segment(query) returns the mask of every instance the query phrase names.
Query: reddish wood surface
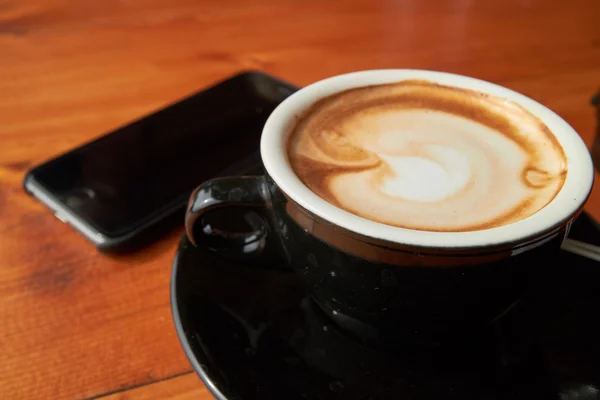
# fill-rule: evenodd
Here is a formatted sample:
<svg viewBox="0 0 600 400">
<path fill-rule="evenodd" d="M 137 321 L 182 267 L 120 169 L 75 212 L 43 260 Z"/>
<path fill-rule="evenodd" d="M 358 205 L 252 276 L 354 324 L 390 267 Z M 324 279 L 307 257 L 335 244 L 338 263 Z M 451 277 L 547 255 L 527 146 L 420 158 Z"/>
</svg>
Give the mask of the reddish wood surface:
<svg viewBox="0 0 600 400">
<path fill-rule="evenodd" d="M 112 399 L 207 399 L 212 398 L 192 371 L 177 341 L 170 314 L 168 286 L 171 262 L 180 231 L 132 256 L 112 257 L 101 254 L 22 191 L 21 182 L 27 168 L 239 70 L 249 68 L 263 69 L 301 86 L 334 74 L 369 68 L 426 68 L 465 74 L 503 84 L 543 102 L 564 117 L 590 144 L 596 119 L 588 100 L 600 86 L 600 3 L 596 0 L 363 0 L 289 0 L 267 1 L 233 0 L 208 1 L 194 0 L 0 0 L 0 355 L 0 399 L 77 399 L 107 396 Z M 595 189 L 586 210 L 600 218 L 600 189 Z"/>
<path fill-rule="evenodd" d="M 197 376 L 190 372 L 181 376 L 177 376 L 167 380 L 148 385 L 138 387 L 103 396 L 103 400 L 151 400 L 155 399 L 174 400 L 194 400 L 211 398 L 207 388 L 200 384 Z"/>
</svg>

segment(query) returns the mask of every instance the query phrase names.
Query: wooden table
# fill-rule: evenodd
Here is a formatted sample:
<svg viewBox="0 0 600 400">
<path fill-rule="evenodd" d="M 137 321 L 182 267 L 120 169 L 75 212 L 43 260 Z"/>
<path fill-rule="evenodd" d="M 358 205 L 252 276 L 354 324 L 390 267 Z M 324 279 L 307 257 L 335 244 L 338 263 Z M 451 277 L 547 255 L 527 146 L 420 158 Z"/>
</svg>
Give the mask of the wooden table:
<svg viewBox="0 0 600 400">
<path fill-rule="evenodd" d="M 199 0 L 0 0 L 0 399 L 161 399 L 211 399 L 211 395 L 192 371 L 177 340 L 170 313 L 169 282 L 171 263 L 180 231 L 135 255 L 112 257 L 103 255 L 24 193 L 20 184 L 29 167 L 239 70 L 257 67 L 301 86 L 334 74 L 369 68 L 426 68 L 465 74 L 502 84 L 537 99 L 563 116 L 589 144 L 593 138 L 595 116 L 589 100 L 600 86 L 600 2 L 596 0 L 436 0 L 288 0 L 266 1 L 234 0 L 205 1 Z M 600 189 L 595 188 L 586 210 L 600 218 Z"/>
</svg>

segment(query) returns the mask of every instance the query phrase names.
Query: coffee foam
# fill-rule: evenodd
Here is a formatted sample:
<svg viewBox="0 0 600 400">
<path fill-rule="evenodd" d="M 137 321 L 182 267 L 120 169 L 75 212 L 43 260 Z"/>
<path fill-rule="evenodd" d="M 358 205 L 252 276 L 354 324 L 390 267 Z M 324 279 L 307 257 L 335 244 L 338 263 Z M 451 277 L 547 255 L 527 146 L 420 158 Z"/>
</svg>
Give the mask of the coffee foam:
<svg viewBox="0 0 600 400">
<path fill-rule="evenodd" d="M 398 227 L 430 231 L 468 231 L 486 229 L 511 223 L 533 214 L 551 201 L 562 187 L 567 174 L 566 159 L 562 148 L 550 131 L 539 119 L 515 103 L 483 93 L 422 81 L 412 80 L 352 89 L 325 98 L 317 102 L 302 116 L 289 137 L 288 155 L 292 168 L 304 184 L 322 198 L 339 207 L 367 219 Z"/>
</svg>

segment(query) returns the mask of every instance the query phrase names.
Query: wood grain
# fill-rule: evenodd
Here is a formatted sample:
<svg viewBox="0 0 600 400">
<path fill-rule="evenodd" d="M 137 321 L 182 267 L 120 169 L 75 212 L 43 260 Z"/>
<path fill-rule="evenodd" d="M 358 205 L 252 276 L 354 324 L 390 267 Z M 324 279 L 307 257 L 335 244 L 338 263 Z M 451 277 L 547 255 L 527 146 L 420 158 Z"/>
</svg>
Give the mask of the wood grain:
<svg viewBox="0 0 600 400">
<path fill-rule="evenodd" d="M 187 374 L 151 384 L 145 385 L 127 390 L 109 394 L 99 398 L 103 400 L 150 400 L 154 399 L 177 400 L 196 400 L 206 398 L 210 396 L 207 388 L 203 386 L 199 378 L 193 373 L 187 373 Z"/>
<path fill-rule="evenodd" d="M 1 325 L 0 399 L 82 399 L 113 393 L 112 398 L 210 399 L 210 395 L 193 374 L 178 376 L 191 370 L 178 344 L 170 316 L 168 286 L 171 262 L 180 231 L 138 254 L 125 257 L 110 257 L 99 253 L 73 231 L 56 220 L 49 212 L 22 192 L 21 183 L 27 168 L 242 69 L 259 68 L 301 86 L 334 74 L 369 68 L 426 68 L 465 74 L 499 83 L 524 93 L 554 109 L 578 131 L 588 144 L 592 143 L 595 121 L 590 99 L 600 86 L 600 3 L 596 0 L 491 0 L 487 1 L 455 0 L 281 0 L 273 2 L 242 0 L 201 1 L 195 0 L 0 0 L 0 317 Z M 600 218 L 600 189 L 595 189 L 586 209 Z"/>
</svg>

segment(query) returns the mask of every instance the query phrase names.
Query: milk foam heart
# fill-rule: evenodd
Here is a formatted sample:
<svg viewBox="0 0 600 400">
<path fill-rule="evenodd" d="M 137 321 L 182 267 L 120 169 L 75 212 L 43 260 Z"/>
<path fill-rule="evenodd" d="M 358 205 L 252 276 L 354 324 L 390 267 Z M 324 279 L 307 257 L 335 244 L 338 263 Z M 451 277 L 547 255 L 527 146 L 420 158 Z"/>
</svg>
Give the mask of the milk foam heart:
<svg viewBox="0 0 600 400">
<path fill-rule="evenodd" d="M 438 146 L 430 145 L 428 149 L 436 158 L 403 156 L 401 157 L 378 154 L 381 159 L 389 165 L 394 172 L 394 176 L 385 179 L 379 189 L 390 197 L 423 202 L 431 202 L 440 201 L 459 191 L 468 184 L 471 173 L 469 163 L 458 151 Z"/>
<path fill-rule="evenodd" d="M 563 185 L 567 172 L 565 155 L 560 145 L 546 126 L 536 117 L 515 103 L 481 93 L 422 81 L 404 81 L 393 83 L 352 89 L 324 98 L 313 105 L 301 118 L 289 137 L 288 156 L 293 169 L 305 185 L 327 201 L 352 213 L 371 220 L 404 228 L 435 231 L 460 231 L 485 229 L 510 223 L 525 218 L 541 209 L 553 199 Z"/>
</svg>

